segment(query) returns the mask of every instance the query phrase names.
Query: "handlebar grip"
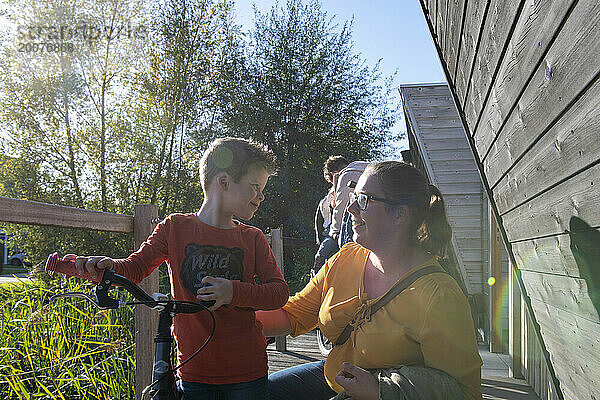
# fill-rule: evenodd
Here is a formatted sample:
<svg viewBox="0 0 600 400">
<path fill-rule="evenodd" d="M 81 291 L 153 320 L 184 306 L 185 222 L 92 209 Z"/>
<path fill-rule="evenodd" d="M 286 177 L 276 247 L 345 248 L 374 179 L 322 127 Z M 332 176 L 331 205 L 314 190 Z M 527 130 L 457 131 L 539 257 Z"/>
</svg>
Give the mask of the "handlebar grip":
<svg viewBox="0 0 600 400">
<path fill-rule="evenodd" d="M 49 274 L 49 275 L 53 277 L 55 272 L 59 272 L 69 277 L 75 277 L 85 279 L 90 281 L 97 285 L 99 284 L 102 278 L 102 274 L 100 272 L 97 277 L 93 278 L 85 269 L 83 274 L 79 274 L 75 265 L 75 261 L 69 261 L 61 259 L 56 252 L 49 255 L 45 265 L 45 269 Z"/>
</svg>

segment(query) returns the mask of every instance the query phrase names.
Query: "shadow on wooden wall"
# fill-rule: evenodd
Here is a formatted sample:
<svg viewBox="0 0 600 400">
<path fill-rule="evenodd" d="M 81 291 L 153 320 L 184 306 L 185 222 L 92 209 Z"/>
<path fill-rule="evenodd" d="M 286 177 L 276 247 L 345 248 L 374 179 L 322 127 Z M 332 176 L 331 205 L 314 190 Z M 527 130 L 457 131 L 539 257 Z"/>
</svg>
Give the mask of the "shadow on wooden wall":
<svg viewBox="0 0 600 400">
<path fill-rule="evenodd" d="M 588 293 L 600 319 L 600 231 L 593 228 L 590 225 L 580 218 L 573 216 L 570 220 L 569 225 L 570 247 L 580 272 L 580 277 L 586 281 Z"/>
</svg>

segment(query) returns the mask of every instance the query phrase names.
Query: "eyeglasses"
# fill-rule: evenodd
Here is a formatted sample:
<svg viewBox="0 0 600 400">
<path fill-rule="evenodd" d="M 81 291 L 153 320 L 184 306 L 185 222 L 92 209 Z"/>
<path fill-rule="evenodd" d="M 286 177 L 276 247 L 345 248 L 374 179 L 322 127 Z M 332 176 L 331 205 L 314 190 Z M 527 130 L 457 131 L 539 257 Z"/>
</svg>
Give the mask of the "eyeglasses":
<svg viewBox="0 0 600 400">
<path fill-rule="evenodd" d="M 349 192 L 349 201 L 348 206 L 356 202 L 359 210 L 362 211 L 366 210 L 367 207 L 370 200 L 373 201 L 377 201 L 392 205 L 397 205 L 401 204 L 401 203 L 387 199 L 378 197 L 368 194 L 363 193 L 359 193 Z"/>
</svg>

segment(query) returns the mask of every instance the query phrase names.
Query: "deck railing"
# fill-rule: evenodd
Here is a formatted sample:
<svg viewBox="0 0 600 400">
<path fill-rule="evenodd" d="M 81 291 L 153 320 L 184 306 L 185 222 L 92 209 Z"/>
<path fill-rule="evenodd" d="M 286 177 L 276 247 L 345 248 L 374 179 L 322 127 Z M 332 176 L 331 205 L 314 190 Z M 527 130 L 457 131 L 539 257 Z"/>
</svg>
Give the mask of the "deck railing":
<svg viewBox="0 0 600 400">
<path fill-rule="evenodd" d="M 512 267 L 509 282 L 509 353 L 511 357 L 510 375 L 515 378 L 525 379 L 540 398 L 544 400 L 554 400 L 558 399 L 555 386 L 543 352 L 543 348 L 540 343 L 528 308 L 520 292 L 518 283 L 516 281 L 515 271 Z"/>
</svg>

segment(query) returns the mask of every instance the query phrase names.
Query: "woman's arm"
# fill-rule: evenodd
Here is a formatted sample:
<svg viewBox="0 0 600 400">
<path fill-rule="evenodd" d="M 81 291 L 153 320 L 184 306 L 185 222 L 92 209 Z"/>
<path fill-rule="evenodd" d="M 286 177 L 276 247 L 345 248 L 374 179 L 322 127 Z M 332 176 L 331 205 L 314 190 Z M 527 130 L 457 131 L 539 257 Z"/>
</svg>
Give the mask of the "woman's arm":
<svg viewBox="0 0 600 400">
<path fill-rule="evenodd" d="M 292 331 L 291 324 L 287 312 L 282 309 L 276 309 L 278 310 L 260 311 L 256 311 L 256 319 L 262 323 L 265 336 L 278 336 L 290 334 Z"/>
</svg>

